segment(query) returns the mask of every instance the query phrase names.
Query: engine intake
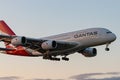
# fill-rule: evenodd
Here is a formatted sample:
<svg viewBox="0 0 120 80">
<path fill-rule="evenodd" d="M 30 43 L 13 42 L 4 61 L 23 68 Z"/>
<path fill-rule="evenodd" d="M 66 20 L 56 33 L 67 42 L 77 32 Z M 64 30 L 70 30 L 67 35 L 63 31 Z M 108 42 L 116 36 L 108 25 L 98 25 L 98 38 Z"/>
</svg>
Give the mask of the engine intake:
<svg viewBox="0 0 120 80">
<path fill-rule="evenodd" d="M 17 37 L 16 37 L 11 40 L 11 44 L 15 45 L 13 46 L 18 46 L 25 45 L 27 41 L 25 37 L 19 37 L 21 36 Z"/>
<path fill-rule="evenodd" d="M 55 49 L 57 46 L 57 45 L 56 41 L 46 41 L 41 44 L 42 49 L 47 50 L 51 49 Z"/>
<path fill-rule="evenodd" d="M 86 48 L 86 49 L 82 51 L 82 54 L 86 57 L 93 57 L 97 55 L 97 49 L 95 48 Z"/>
</svg>

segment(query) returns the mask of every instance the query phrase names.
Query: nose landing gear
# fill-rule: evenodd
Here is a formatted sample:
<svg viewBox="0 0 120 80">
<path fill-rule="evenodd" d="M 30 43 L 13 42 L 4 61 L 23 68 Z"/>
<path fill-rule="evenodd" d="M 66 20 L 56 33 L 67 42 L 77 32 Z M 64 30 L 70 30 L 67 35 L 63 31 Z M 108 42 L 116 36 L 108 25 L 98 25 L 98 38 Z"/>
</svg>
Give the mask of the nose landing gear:
<svg viewBox="0 0 120 80">
<path fill-rule="evenodd" d="M 105 50 L 108 51 L 110 50 L 108 47 L 110 43 L 107 43 L 106 46 Z"/>
</svg>

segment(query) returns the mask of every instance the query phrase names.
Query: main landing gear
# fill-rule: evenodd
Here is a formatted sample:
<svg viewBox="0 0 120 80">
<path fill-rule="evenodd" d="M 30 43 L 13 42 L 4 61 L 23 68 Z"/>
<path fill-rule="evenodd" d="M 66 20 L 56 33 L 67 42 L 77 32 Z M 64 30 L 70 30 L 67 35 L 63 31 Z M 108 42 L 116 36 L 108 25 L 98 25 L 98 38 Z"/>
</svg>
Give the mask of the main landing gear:
<svg viewBox="0 0 120 80">
<path fill-rule="evenodd" d="M 47 52 L 43 55 L 43 59 L 56 61 L 60 61 L 61 59 L 56 57 L 56 56 L 49 55 L 49 51 L 45 51 Z M 64 57 L 62 57 L 62 60 L 67 61 L 69 61 L 69 58 L 65 57 L 68 55 L 64 55 Z"/>
<path fill-rule="evenodd" d="M 43 59 L 56 61 L 60 61 L 60 58 L 59 58 L 52 56 L 48 55 L 44 55 L 43 58 Z M 61 58 L 63 59 L 61 60 L 68 61 L 69 61 L 69 57 L 68 59 L 66 56 Z"/>
<path fill-rule="evenodd" d="M 56 61 L 60 61 L 60 58 L 57 58 L 50 55 L 45 55 L 44 54 L 43 59 Z"/>
<path fill-rule="evenodd" d="M 69 61 L 69 58 L 65 57 L 62 57 L 62 60 Z"/>
<path fill-rule="evenodd" d="M 110 43 L 107 43 L 106 46 L 105 50 L 108 51 L 110 50 L 108 47 Z"/>
</svg>

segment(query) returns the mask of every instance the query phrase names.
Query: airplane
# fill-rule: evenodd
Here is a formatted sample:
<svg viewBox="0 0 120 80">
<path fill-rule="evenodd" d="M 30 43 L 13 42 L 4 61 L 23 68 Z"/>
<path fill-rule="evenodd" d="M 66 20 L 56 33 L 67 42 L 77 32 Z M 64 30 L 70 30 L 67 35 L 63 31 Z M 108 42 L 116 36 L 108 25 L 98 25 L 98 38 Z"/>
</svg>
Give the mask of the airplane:
<svg viewBox="0 0 120 80">
<path fill-rule="evenodd" d="M 111 50 L 108 47 L 110 43 L 116 40 L 116 35 L 109 30 L 105 28 L 90 28 L 82 30 L 75 31 L 51 36 L 40 38 L 31 38 L 23 36 L 17 36 L 3 20 L 0 20 L 0 41 L 5 43 L 5 48 L 3 47 L 0 48 L 0 51 L 6 54 L 21 56 L 25 56 L 34 57 L 42 56 L 43 59 L 57 61 L 63 60 L 65 61 L 69 61 L 68 55 L 73 54 L 77 52 L 85 56 L 86 57 L 93 57 L 97 55 L 97 49 L 91 47 L 102 45 L 106 45 L 106 46 L 105 50 L 107 51 Z M 57 57 L 60 56 L 61 58 Z"/>
</svg>

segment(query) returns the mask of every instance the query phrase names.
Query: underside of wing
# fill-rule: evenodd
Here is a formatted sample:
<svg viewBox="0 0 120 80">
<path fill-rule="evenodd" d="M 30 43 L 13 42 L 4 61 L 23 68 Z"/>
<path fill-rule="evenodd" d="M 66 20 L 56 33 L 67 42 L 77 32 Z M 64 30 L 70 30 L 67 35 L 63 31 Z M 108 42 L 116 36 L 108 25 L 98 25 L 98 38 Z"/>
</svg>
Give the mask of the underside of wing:
<svg viewBox="0 0 120 80">
<path fill-rule="evenodd" d="M 4 34 L 0 35 L 0 41 L 11 43 L 11 40 L 17 36 L 4 35 L 2 35 Z"/>
<path fill-rule="evenodd" d="M 48 51 L 52 53 L 58 51 L 62 51 L 76 47 L 76 46 L 80 44 L 76 42 L 72 42 L 60 41 L 52 40 L 38 39 L 29 38 L 23 37 L 16 37 L 12 39 L 11 42 L 14 46 L 23 46 L 37 51 L 42 53 L 46 53 L 46 51 Z"/>
</svg>

